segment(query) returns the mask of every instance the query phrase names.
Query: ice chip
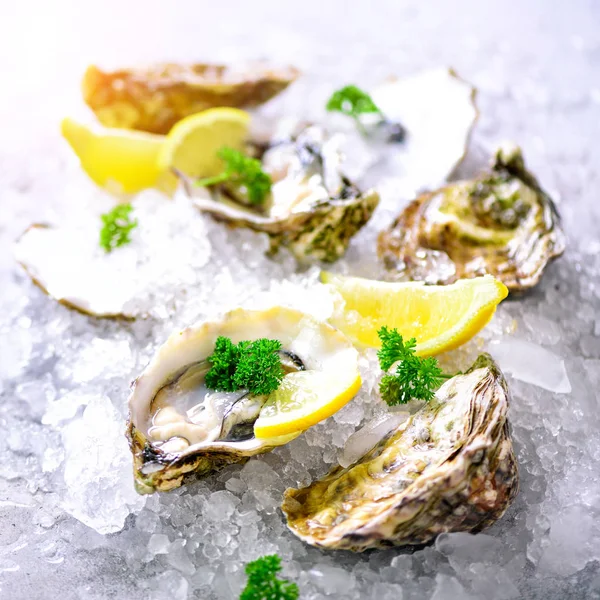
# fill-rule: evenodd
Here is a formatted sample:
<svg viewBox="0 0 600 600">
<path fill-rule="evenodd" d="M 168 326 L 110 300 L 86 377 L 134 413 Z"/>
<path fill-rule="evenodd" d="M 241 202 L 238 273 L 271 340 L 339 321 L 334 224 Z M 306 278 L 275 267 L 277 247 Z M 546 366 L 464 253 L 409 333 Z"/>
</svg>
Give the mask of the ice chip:
<svg viewBox="0 0 600 600">
<path fill-rule="evenodd" d="M 516 379 L 542 388 L 555 393 L 571 393 L 571 386 L 565 366 L 564 360 L 545 348 L 534 343 L 519 338 L 506 338 L 498 342 L 491 343 L 489 349 L 491 354 L 497 361 L 502 370 L 510 374 Z"/>
<path fill-rule="evenodd" d="M 139 512 L 144 506 L 145 498 L 137 494 L 133 486 L 133 478 L 131 472 L 131 455 L 123 433 L 124 424 L 121 416 L 107 396 L 97 396 L 90 401 L 81 418 L 72 421 L 62 431 L 62 439 L 65 451 L 64 481 L 67 489 L 61 503 L 63 509 L 86 525 L 103 534 L 116 532 L 122 529 L 128 514 Z"/>
<path fill-rule="evenodd" d="M 169 551 L 170 542 L 168 536 L 163 534 L 152 534 L 149 539 L 148 544 L 148 551 L 154 555 L 161 554 L 167 554 Z"/>
<path fill-rule="evenodd" d="M 96 397 L 92 394 L 81 393 L 77 390 L 73 390 L 59 397 L 47 405 L 45 413 L 42 418 L 42 423 L 54 427 L 56 427 L 73 418 L 81 407 L 86 406 Z"/>
<path fill-rule="evenodd" d="M 444 574 L 438 573 L 435 579 L 436 586 L 433 595 L 431 596 L 431 600 L 479 600 L 467 592 L 461 584 L 456 578 Z"/>
<path fill-rule="evenodd" d="M 476 535 L 464 532 L 451 533 L 441 534 L 436 540 L 435 545 L 438 550 L 443 554 L 457 560 L 461 560 L 467 563 L 478 562 L 491 562 L 496 559 L 503 546 L 502 542 L 489 535 L 480 533 Z"/>
<path fill-rule="evenodd" d="M 348 574 L 344 569 L 338 567 L 330 566 L 326 564 L 316 564 L 309 572 L 309 577 L 318 587 L 324 591 L 326 595 L 334 595 L 337 597 L 343 597 L 351 591 L 355 584 L 353 576 Z"/>
<path fill-rule="evenodd" d="M 153 583 L 152 590 L 148 596 L 149 600 L 187 600 L 188 596 L 188 591 L 189 585 L 187 580 L 179 573 L 173 570 L 168 570 L 156 576 Z"/>
</svg>

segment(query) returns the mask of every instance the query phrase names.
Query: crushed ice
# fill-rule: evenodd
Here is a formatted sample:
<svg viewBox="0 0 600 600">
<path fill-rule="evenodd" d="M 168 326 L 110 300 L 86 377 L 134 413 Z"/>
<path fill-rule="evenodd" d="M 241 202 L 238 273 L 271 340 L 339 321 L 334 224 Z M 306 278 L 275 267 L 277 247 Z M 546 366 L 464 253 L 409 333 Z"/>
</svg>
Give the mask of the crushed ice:
<svg viewBox="0 0 600 600">
<path fill-rule="evenodd" d="M 19 138 L 6 122 L 10 152 L 2 150 L 0 178 L 3 195 L 14 214 L 3 222 L 0 243 L 0 427 L 5 434 L 0 437 L 0 596 L 32 598 L 26 582 L 65 597 L 92 600 L 108 597 L 160 600 L 229 600 L 238 596 L 245 579 L 243 563 L 276 551 L 283 559 L 284 575 L 300 584 L 302 596 L 312 600 L 376 598 L 380 600 L 506 600 L 524 597 L 599 598 L 600 415 L 597 391 L 600 387 L 600 261 L 597 242 L 598 221 L 591 208 L 596 206 L 598 147 L 597 91 L 569 76 L 569 42 L 523 69 L 522 45 L 504 43 L 508 20 L 500 13 L 479 32 L 463 36 L 455 51 L 442 40 L 422 56 L 409 50 L 422 44 L 403 35 L 385 35 L 364 61 L 346 64 L 344 74 L 338 73 L 339 40 L 323 34 L 320 55 L 294 25 L 264 37 L 265 57 L 282 52 L 305 63 L 307 78 L 296 85 L 303 111 L 320 111 L 333 79 L 342 83 L 373 75 L 373 83 L 391 73 L 389 55 L 398 71 L 413 69 L 416 61 L 444 63 L 458 55 L 465 57 L 464 75 L 481 86 L 479 132 L 487 138 L 512 136 L 526 144 L 534 168 L 560 192 L 565 226 L 571 234 L 571 252 L 549 268 L 538 290 L 501 306 L 492 322 L 478 339 L 441 360 L 449 370 L 467 367 L 480 349 L 490 349 L 511 375 L 511 423 L 522 476 L 519 497 L 502 520 L 483 534 L 444 534 L 431 547 L 353 554 L 326 553 L 303 544 L 288 532 L 278 507 L 284 488 L 307 484 L 341 461 L 348 463 L 386 429 L 387 408 L 376 397 L 376 357 L 368 352 L 360 358 L 364 387 L 345 409 L 284 447 L 169 494 L 141 498 L 133 491 L 130 456 L 124 436 L 128 384 L 172 330 L 236 305 L 282 301 L 323 318 L 335 307 L 327 289 L 316 282 L 316 269 L 299 274 L 288 254 L 266 259 L 266 237 L 246 230 L 232 230 L 199 215 L 192 238 L 163 230 L 170 260 L 156 262 L 162 274 L 152 285 L 152 318 L 127 324 L 95 321 L 50 301 L 12 262 L 10 244 L 33 221 L 66 222 L 99 207 L 98 193 L 77 170 L 67 171 L 54 131 L 46 137 L 37 128 L 26 146 L 11 143 Z M 358 234 L 335 271 L 375 277 L 379 269 L 373 252 L 376 232 L 389 223 L 408 200 L 391 177 L 382 185 L 382 203 L 370 223 Z M 576 52 L 597 71 L 595 36 L 588 47 Z M 229 60 L 232 43 L 214 44 L 212 56 Z M 411 6 L 411 22 L 430 22 L 432 13 Z M 236 41 L 248 28 L 241 22 L 223 34 Z M 527 43 L 535 48 L 543 35 L 542 28 L 528 30 Z M 281 99 L 284 111 L 299 105 L 291 93 Z M 185 213 L 187 207 L 175 204 L 163 210 Z M 565 10 L 572 19 L 579 9 L 572 3 Z M 20 112 L 41 124 L 35 110 Z M 356 42 L 355 31 L 348 30 L 348 47 Z"/>
<path fill-rule="evenodd" d="M 501 341 L 490 344 L 490 352 L 497 361 L 503 371 L 524 382 L 539 386 L 549 391 L 557 393 L 571 393 L 571 388 L 564 361 L 554 353 L 537 344 L 516 338 L 508 338 Z"/>
</svg>

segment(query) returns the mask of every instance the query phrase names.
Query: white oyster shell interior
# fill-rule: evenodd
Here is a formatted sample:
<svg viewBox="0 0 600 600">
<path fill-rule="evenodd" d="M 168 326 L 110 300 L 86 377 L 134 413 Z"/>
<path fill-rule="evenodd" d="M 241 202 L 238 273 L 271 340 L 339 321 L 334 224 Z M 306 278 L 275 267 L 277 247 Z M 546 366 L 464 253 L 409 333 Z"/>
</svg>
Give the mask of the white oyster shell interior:
<svg viewBox="0 0 600 600">
<path fill-rule="evenodd" d="M 100 317 L 118 317 L 133 318 L 162 310 L 174 293 L 189 281 L 194 270 L 208 263 L 211 251 L 203 219 L 185 198 L 168 201 L 159 192 L 149 191 L 138 196 L 133 203 L 134 209 L 130 216 L 138 221 L 138 225 L 131 233 L 131 243 L 107 253 L 100 247 L 101 214 L 114 206 L 113 202 L 99 202 L 94 210 L 62 220 L 58 225 L 34 225 L 25 231 L 14 246 L 15 257 L 32 279 L 54 299 L 88 314 Z"/>
<path fill-rule="evenodd" d="M 340 136 L 340 148 L 345 156 L 342 167 L 345 174 L 364 186 L 376 185 L 382 178 L 393 178 L 399 193 L 406 197 L 425 189 L 431 189 L 439 186 L 449 177 L 464 157 L 472 128 L 476 121 L 478 113 L 474 100 L 475 88 L 457 76 L 450 68 L 436 68 L 405 78 L 388 81 L 369 91 L 372 99 L 391 123 L 399 123 L 407 130 L 404 142 L 387 142 L 372 140 L 360 134 L 355 128 L 349 129 Z"/>
<path fill-rule="evenodd" d="M 226 411 L 243 392 L 222 393 L 208 390 L 204 384 L 205 371 L 189 369 L 180 377 L 182 370 L 206 360 L 213 352 L 218 336 L 226 336 L 235 343 L 262 338 L 279 339 L 283 348 L 300 358 L 306 370 L 321 372 L 335 378 L 335 373 L 354 370 L 358 375 L 358 354 L 347 338 L 331 326 L 299 311 L 283 307 L 275 307 L 265 310 L 253 310 L 237 309 L 229 312 L 223 318 L 198 324 L 172 334 L 158 350 L 149 364 L 136 381 L 129 399 L 131 424 L 154 444 L 166 450 L 189 453 L 217 444 L 224 447 L 251 450 L 267 443 L 271 446 L 278 445 L 272 438 L 267 441 L 254 439 L 225 441 L 218 438 Z M 284 444 L 300 433 L 278 438 Z"/>
</svg>

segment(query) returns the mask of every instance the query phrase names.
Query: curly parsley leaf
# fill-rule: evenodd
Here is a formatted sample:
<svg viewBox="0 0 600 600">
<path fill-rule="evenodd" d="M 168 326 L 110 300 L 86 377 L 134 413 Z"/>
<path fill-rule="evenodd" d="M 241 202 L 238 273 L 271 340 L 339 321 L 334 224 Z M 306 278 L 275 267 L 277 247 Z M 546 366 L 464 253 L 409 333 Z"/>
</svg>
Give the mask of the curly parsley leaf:
<svg viewBox="0 0 600 600">
<path fill-rule="evenodd" d="M 381 114 L 381 110 L 377 106 L 369 95 L 355 85 L 347 85 L 333 93 L 326 105 L 326 110 L 340 112 L 358 120 L 360 115 L 370 113 L 377 113 Z"/>
<path fill-rule="evenodd" d="M 215 176 L 198 180 L 195 185 L 202 186 L 211 186 L 223 183 L 227 183 L 241 189 L 246 194 L 250 204 L 258 205 L 263 204 L 267 196 L 271 190 L 272 180 L 269 174 L 265 173 L 259 160 L 245 155 L 241 152 L 231 148 L 225 147 L 219 150 L 218 155 L 226 165 L 223 172 Z"/>
<path fill-rule="evenodd" d="M 241 354 L 234 377 L 234 382 L 241 388 L 247 389 L 254 394 L 268 394 L 276 390 L 279 386 L 284 374 L 279 354 L 282 346 L 280 341 L 263 338 L 249 344 Z"/>
<path fill-rule="evenodd" d="M 277 575 L 281 569 L 281 560 L 279 556 L 275 555 L 268 555 L 260 558 L 247 564 L 245 570 L 248 577 L 247 584 L 240 596 L 240 600 L 297 600 L 299 597 L 299 590 L 297 584 L 278 578 Z"/>
<path fill-rule="evenodd" d="M 228 338 L 221 336 L 216 339 L 214 351 L 208 360 L 212 365 L 205 378 L 205 384 L 210 389 L 229 392 L 244 389 L 255 395 L 266 395 L 276 390 L 279 386 L 284 375 L 279 354 L 281 347 L 281 341 L 264 338 L 252 341 L 241 341 L 236 345 Z"/>
<path fill-rule="evenodd" d="M 379 387 L 382 398 L 390 405 L 405 404 L 413 398 L 428 401 L 432 399 L 436 390 L 444 380 L 452 376 L 445 375 L 439 367 L 436 359 L 432 357 L 424 358 L 417 356 L 415 351 L 417 343 L 415 337 L 405 341 L 396 329 L 390 329 L 384 326 L 377 332 L 382 344 L 378 354 L 381 370 L 388 371 L 394 363 L 398 363 L 394 373 L 383 375 Z"/>
<path fill-rule="evenodd" d="M 138 225 L 137 219 L 131 220 L 131 213 L 133 208 L 130 203 L 116 205 L 110 212 L 101 215 L 102 225 L 100 232 L 100 246 L 108 253 L 115 249 L 131 242 L 130 232 Z"/>
<path fill-rule="evenodd" d="M 205 383 L 208 388 L 220 391 L 231 392 L 240 389 L 234 381 L 235 374 L 240 357 L 241 349 L 239 345 L 235 345 L 228 337 L 220 336 L 216 339 L 214 351 L 208 360 L 212 365 L 205 378 Z"/>
</svg>

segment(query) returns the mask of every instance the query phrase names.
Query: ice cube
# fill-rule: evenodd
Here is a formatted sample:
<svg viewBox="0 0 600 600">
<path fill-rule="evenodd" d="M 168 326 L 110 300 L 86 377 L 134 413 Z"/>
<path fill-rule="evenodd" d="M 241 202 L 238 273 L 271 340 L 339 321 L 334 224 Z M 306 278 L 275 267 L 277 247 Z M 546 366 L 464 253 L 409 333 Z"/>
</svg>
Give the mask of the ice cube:
<svg viewBox="0 0 600 600">
<path fill-rule="evenodd" d="M 571 387 L 565 366 L 564 360 L 552 352 L 534 343 L 518 338 L 507 338 L 490 344 L 489 351 L 498 362 L 500 368 L 523 382 L 532 384 L 555 393 L 571 393 Z"/>
<path fill-rule="evenodd" d="M 145 498 L 137 494 L 133 486 L 133 479 L 131 473 L 131 455 L 123 433 L 123 420 L 107 396 L 99 396 L 91 399 L 81 418 L 72 421 L 62 430 L 62 439 L 65 451 L 64 481 L 67 489 L 61 503 L 64 510 L 82 522 L 100 533 L 111 533 L 121 530 L 129 514 L 139 512 L 144 506 Z"/>
<path fill-rule="evenodd" d="M 149 539 L 148 544 L 148 551 L 154 555 L 161 554 L 167 554 L 169 551 L 170 541 L 167 535 L 163 534 L 152 534 Z"/>
</svg>

